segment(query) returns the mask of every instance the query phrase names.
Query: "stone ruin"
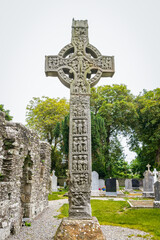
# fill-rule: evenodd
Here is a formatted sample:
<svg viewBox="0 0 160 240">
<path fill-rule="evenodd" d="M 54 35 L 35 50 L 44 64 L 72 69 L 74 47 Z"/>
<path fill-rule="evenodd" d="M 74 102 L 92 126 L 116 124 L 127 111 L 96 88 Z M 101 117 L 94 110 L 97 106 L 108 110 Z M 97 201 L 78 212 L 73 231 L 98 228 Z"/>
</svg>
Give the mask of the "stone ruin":
<svg viewBox="0 0 160 240">
<path fill-rule="evenodd" d="M 42 212 L 48 205 L 49 180 L 50 172 L 51 160 L 50 158 L 51 148 L 49 144 L 45 142 L 41 142 L 35 132 L 28 129 L 23 124 L 5 121 L 5 116 L 3 112 L 0 112 L 0 236 L 2 240 L 6 238 L 11 234 L 17 234 L 20 230 L 23 221 L 32 219 Z"/>
</svg>

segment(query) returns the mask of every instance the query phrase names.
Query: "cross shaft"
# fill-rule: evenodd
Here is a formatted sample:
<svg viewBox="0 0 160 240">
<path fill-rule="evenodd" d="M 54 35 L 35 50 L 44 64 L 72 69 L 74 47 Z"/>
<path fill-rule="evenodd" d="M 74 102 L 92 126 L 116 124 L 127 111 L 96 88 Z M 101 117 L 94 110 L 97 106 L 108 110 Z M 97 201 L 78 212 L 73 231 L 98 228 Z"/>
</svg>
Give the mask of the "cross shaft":
<svg viewBox="0 0 160 240">
<path fill-rule="evenodd" d="M 73 18 L 72 29 L 72 41 L 60 51 L 58 55 L 46 56 L 45 67 L 46 76 L 57 76 L 66 87 L 70 88 L 70 116 L 69 139 L 69 217 L 79 219 L 90 219 L 91 217 L 90 195 L 91 191 L 91 128 L 90 105 L 90 87 L 92 87 L 98 82 L 101 77 L 112 77 L 114 73 L 114 56 L 104 56 L 93 46 L 89 44 L 88 35 L 88 25 L 87 21 L 75 21 Z"/>
</svg>

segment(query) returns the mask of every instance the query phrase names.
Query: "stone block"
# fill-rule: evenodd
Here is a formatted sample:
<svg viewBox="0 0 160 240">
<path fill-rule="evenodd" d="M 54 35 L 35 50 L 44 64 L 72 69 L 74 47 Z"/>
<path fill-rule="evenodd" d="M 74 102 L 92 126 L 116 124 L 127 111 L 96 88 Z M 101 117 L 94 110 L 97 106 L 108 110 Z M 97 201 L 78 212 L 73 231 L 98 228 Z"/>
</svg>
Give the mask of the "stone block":
<svg viewBox="0 0 160 240">
<path fill-rule="evenodd" d="M 154 207 L 155 208 L 160 208 L 160 201 L 154 201 L 154 205 L 153 203 Z"/>
<path fill-rule="evenodd" d="M 93 171 L 92 174 L 92 190 L 98 190 L 99 188 L 99 174 L 95 171 Z"/>
<path fill-rule="evenodd" d="M 132 179 L 125 179 L 125 190 L 132 190 Z"/>
<path fill-rule="evenodd" d="M 90 220 L 73 220 L 68 218 L 64 218 L 60 224 L 59 228 L 58 228 L 56 233 L 54 237 L 54 240 L 106 240 L 105 236 L 103 234 L 97 219 L 94 217 Z"/>
</svg>

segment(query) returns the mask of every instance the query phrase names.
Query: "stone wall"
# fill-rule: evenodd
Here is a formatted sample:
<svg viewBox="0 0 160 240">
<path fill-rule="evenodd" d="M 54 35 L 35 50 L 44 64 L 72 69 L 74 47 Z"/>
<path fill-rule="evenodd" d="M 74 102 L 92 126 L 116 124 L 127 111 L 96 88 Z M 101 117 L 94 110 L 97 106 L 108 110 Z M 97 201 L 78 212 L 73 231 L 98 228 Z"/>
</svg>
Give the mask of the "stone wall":
<svg viewBox="0 0 160 240">
<path fill-rule="evenodd" d="M 23 218 L 32 219 L 40 213 L 48 206 L 48 198 L 51 160 L 50 158 L 51 148 L 49 144 L 45 142 L 41 142 L 35 132 L 28 129 L 20 123 L 16 123 L 5 121 L 4 113 L 0 111 L 0 232 L 1 240 L 5 239 L 8 235 L 18 233 L 22 225 Z"/>
</svg>

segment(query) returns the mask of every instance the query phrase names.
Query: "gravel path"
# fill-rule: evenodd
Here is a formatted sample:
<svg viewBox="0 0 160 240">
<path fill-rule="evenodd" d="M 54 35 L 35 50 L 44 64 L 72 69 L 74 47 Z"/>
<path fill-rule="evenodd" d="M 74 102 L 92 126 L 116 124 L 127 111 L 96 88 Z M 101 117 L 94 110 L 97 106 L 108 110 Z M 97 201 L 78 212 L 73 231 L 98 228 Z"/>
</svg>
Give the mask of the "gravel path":
<svg viewBox="0 0 160 240">
<path fill-rule="evenodd" d="M 61 221 L 61 220 L 58 219 L 53 217 L 59 214 L 60 213 L 56 211 L 65 203 L 68 203 L 68 199 L 61 199 L 63 200 L 50 201 L 49 203 L 49 207 L 41 214 L 35 219 L 31 222 L 31 227 L 29 227 L 23 226 L 21 232 L 16 236 L 11 236 L 6 240 L 52 240 L 55 233 Z M 141 236 L 145 236 L 147 233 L 138 230 L 113 226 L 104 225 L 102 226 L 101 227 L 103 232 L 106 236 L 106 240 L 134 240 L 147 239 L 151 239 L 149 238 L 144 238 Z"/>
</svg>

